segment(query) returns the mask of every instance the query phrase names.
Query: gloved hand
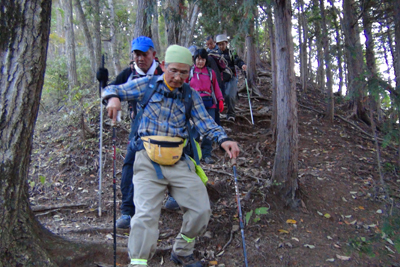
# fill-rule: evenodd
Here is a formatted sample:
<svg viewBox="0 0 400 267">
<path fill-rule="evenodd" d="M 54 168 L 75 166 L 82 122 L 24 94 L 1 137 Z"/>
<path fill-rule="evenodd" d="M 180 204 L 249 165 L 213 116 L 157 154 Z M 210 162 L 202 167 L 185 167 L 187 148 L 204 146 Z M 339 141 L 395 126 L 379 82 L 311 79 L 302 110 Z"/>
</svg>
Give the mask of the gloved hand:
<svg viewBox="0 0 400 267">
<path fill-rule="evenodd" d="M 108 81 L 108 69 L 104 68 L 99 68 L 96 74 L 96 77 L 99 82 L 102 83 L 103 86 L 106 86 Z"/>
<path fill-rule="evenodd" d="M 219 103 L 219 109 L 220 113 L 222 113 L 224 109 L 224 104 L 223 100 L 220 100 Z"/>
</svg>

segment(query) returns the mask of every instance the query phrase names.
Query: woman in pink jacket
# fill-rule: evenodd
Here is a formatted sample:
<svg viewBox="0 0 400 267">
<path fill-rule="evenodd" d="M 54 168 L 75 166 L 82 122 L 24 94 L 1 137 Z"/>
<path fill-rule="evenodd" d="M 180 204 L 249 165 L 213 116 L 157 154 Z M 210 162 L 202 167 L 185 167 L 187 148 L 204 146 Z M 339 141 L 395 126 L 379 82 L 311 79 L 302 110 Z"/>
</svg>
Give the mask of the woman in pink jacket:
<svg viewBox="0 0 400 267">
<path fill-rule="evenodd" d="M 189 79 L 189 83 L 192 88 L 198 91 L 203 100 L 205 106 L 210 116 L 215 120 L 216 108 L 219 108 L 219 111 L 222 112 L 224 108 L 223 101 L 224 99 L 217 81 L 216 75 L 214 71 L 210 68 L 206 67 L 208 54 L 205 49 L 202 48 L 195 51 L 194 56 L 194 65 L 191 69 Z M 212 145 L 212 140 L 206 139 L 208 138 L 203 138 L 201 145 L 202 152 L 202 156 L 204 160 L 207 164 L 211 164 L 215 162 L 211 157 Z"/>
</svg>

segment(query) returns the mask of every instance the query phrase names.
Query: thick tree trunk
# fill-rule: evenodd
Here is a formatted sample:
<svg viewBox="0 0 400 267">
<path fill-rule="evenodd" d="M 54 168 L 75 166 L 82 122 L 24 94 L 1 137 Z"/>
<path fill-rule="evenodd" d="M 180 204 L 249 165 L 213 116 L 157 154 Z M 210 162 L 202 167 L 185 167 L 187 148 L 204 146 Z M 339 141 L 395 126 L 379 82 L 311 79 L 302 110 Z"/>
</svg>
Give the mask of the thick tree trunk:
<svg viewBox="0 0 400 267">
<path fill-rule="evenodd" d="M 320 5 L 322 24 L 323 44 L 326 70 L 327 86 L 327 97 L 326 116 L 328 120 L 332 123 L 334 119 L 334 109 L 333 86 L 332 75 L 331 71 L 330 52 L 328 37 L 328 32 L 326 22 L 324 2 L 324 0 L 320 0 Z"/>
<path fill-rule="evenodd" d="M 270 35 L 270 46 L 271 54 L 270 59 L 271 57 L 272 83 L 272 94 L 273 112 L 271 121 L 272 133 L 272 139 L 275 140 L 277 128 L 277 82 L 276 77 L 277 79 L 276 70 L 276 50 L 275 31 L 273 22 L 272 17 L 272 13 L 271 6 L 268 6 L 267 13 L 268 30 Z"/>
<path fill-rule="evenodd" d="M 96 61 L 96 69 L 100 67 L 101 66 L 102 54 L 101 56 L 102 51 L 101 44 L 101 40 L 100 19 L 100 8 L 99 1 L 95 0 L 91 0 L 91 6 L 93 6 L 94 19 L 93 21 L 94 29 L 93 27 L 94 45 L 94 50 Z"/>
<path fill-rule="evenodd" d="M 44 80 L 45 65 L 50 28 L 51 1 L 40 0 L 20 1 L 5 1 L 6 16 L 1 16 L 1 25 L 13 25 L 13 27 L 8 27 L 6 32 L 2 32 L 0 56 L 1 72 L 0 86 L 1 90 L 0 103 L 0 161 L 0 223 L 1 227 L 0 236 L 0 266 L 54 266 L 47 251 L 43 250 L 43 229 L 37 222 L 30 208 L 27 181 L 28 169 L 32 144 L 33 131 L 38 111 L 42 88 Z"/>
<path fill-rule="evenodd" d="M 297 207 L 298 203 L 297 199 L 298 185 L 298 127 L 297 110 L 296 87 L 296 81 L 294 73 L 294 63 L 293 40 L 291 33 L 292 26 L 291 21 L 291 0 L 275 0 L 276 4 L 275 17 L 275 29 L 276 47 L 277 69 L 277 134 L 276 151 L 272 179 L 282 184 L 281 189 L 281 197 L 285 200 L 286 204 L 292 207 Z"/>
<path fill-rule="evenodd" d="M 78 84 L 77 74 L 76 67 L 75 42 L 73 22 L 72 11 L 72 0 L 62 0 L 62 6 L 64 7 L 65 15 L 65 22 L 64 26 L 65 32 L 65 37 L 67 60 L 68 78 L 69 98 L 70 102 L 72 98 L 72 89 L 76 87 Z"/>
<path fill-rule="evenodd" d="M 85 42 L 87 47 L 87 51 L 92 71 L 90 74 L 89 80 L 91 80 L 96 83 L 95 75 L 96 71 L 96 62 L 94 52 L 94 48 L 92 39 L 84 13 L 80 2 L 82 0 L 75 0 L 75 9 L 78 17 L 83 28 L 83 32 L 85 37 Z"/>
<path fill-rule="evenodd" d="M 134 31 L 134 38 L 136 38 L 140 36 L 146 36 L 150 38 L 152 38 L 151 26 L 153 1 L 147 0 L 138 0 L 137 8 L 136 21 Z"/>
<path fill-rule="evenodd" d="M 109 5 L 110 9 L 110 22 L 109 20 L 110 26 L 110 35 L 111 43 L 110 41 L 111 49 L 111 55 L 113 63 L 115 76 L 116 75 L 118 75 L 121 71 L 121 65 L 119 60 L 118 45 L 118 41 L 116 37 L 115 20 L 114 4 L 114 0 L 108 0 Z"/>
<path fill-rule="evenodd" d="M 348 90 L 353 103 L 354 110 L 357 116 L 368 124 L 370 123 L 368 115 L 365 110 L 364 103 L 365 94 L 364 90 L 365 82 L 365 78 L 363 72 L 363 54 L 359 34 L 360 33 L 357 21 L 357 12 L 358 8 L 354 1 L 355 0 L 343 0 L 343 9 L 344 13 L 343 18 L 343 26 L 345 37 L 346 50 L 348 75 Z"/>
<path fill-rule="evenodd" d="M 43 0 L 6 1 L 4 6 L 5 13 L 0 18 L 0 25 L 13 25 L 13 27 L 2 28 L 0 43 L 0 89 L 0 162 L 0 204 L 0 266 L 44 266 L 48 267 L 69 266 L 93 266 L 94 261 L 112 262 L 112 250 L 100 244 L 91 246 L 86 244 L 73 244 L 58 237 L 42 227 L 36 219 L 29 205 L 28 179 L 30 155 L 32 148 L 33 132 L 38 112 L 44 79 L 48 44 L 50 31 L 51 1 Z"/>
</svg>

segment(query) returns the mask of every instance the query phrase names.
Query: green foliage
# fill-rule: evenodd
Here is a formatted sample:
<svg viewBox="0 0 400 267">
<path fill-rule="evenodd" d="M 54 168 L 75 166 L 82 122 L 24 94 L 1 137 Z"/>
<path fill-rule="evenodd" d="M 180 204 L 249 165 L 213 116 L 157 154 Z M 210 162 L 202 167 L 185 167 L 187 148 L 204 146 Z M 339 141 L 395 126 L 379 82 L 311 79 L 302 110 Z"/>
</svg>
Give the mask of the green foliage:
<svg viewBox="0 0 400 267">
<path fill-rule="evenodd" d="M 357 237 L 355 238 L 350 238 L 349 242 L 348 243 L 350 247 L 357 250 L 362 254 L 364 253 L 370 257 L 375 257 L 372 244 L 373 244 L 373 240 L 370 240 L 365 237 Z"/>
<path fill-rule="evenodd" d="M 269 207 L 258 207 L 260 208 L 256 208 L 254 211 L 252 210 L 249 212 L 247 212 L 245 217 L 246 225 L 248 225 L 251 218 L 254 212 L 255 216 L 256 215 L 254 219 L 253 220 L 254 223 L 256 223 L 261 220 L 261 215 L 265 215 L 268 214 Z"/>
<path fill-rule="evenodd" d="M 42 99 L 46 104 L 46 100 L 52 101 L 52 103 L 61 101 L 63 97 L 68 90 L 68 78 L 66 58 L 65 56 L 61 56 L 49 61 L 48 59 L 46 68 L 45 79 L 43 88 Z"/>
</svg>

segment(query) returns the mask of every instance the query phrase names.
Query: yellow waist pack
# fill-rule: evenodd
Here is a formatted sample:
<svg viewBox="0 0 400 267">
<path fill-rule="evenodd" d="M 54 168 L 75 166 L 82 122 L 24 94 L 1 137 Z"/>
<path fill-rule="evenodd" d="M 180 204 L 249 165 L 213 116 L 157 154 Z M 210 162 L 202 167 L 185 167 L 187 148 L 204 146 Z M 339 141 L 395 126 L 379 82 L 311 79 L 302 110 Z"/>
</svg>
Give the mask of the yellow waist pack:
<svg viewBox="0 0 400 267">
<path fill-rule="evenodd" d="M 184 144 L 184 140 L 180 137 L 158 136 L 147 136 L 145 137 L 141 137 L 145 149 L 150 159 L 155 162 L 161 165 L 173 165 L 180 160 L 183 153 Z"/>
</svg>

